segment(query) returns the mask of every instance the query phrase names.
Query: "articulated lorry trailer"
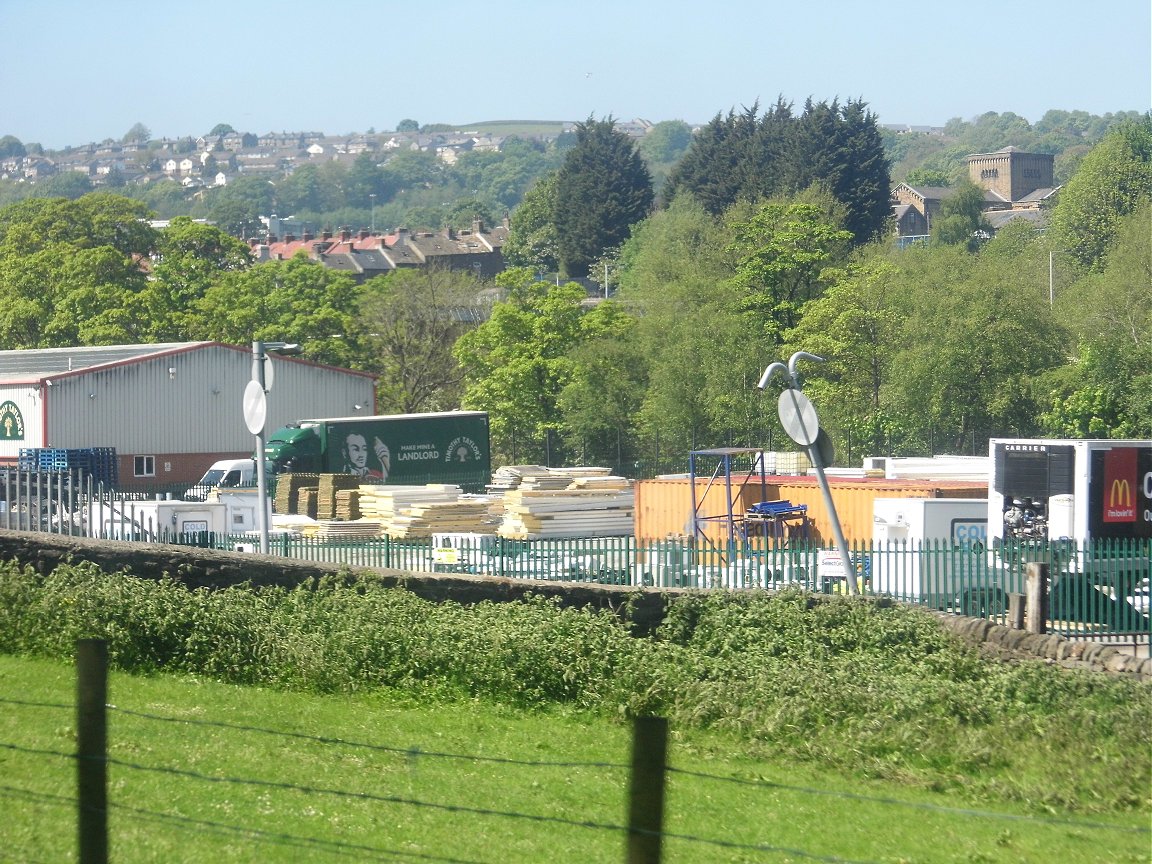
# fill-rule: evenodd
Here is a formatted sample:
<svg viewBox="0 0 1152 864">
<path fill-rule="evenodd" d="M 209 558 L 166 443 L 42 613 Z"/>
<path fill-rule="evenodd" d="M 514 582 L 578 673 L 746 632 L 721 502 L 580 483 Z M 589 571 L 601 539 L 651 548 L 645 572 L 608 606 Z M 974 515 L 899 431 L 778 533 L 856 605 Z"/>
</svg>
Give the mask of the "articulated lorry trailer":
<svg viewBox="0 0 1152 864">
<path fill-rule="evenodd" d="M 359 475 L 367 483 L 396 485 L 455 484 L 467 492 L 482 492 L 492 477 L 488 412 L 476 411 L 451 411 L 446 412 L 329 418 L 300 420 L 271 434 L 266 442 L 265 455 L 271 473 L 338 473 Z"/>
<path fill-rule="evenodd" d="M 993 547 L 1012 540 L 1068 540 L 1080 543 L 1102 540 L 1146 540 L 1152 537 L 1152 440 L 1074 439 L 995 439 L 990 440 L 991 473 L 988 503 L 988 536 Z"/>
<path fill-rule="evenodd" d="M 1134 601 L 1148 589 L 1152 535 L 1152 440 L 1086 439 L 990 439 L 991 475 L 989 487 L 988 532 L 990 554 L 998 565 L 1012 569 L 1027 560 L 1047 560 L 1051 571 L 1050 603 L 1052 619 L 1109 624 L 1116 628 L 1148 632 L 1147 610 Z"/>
</svg>

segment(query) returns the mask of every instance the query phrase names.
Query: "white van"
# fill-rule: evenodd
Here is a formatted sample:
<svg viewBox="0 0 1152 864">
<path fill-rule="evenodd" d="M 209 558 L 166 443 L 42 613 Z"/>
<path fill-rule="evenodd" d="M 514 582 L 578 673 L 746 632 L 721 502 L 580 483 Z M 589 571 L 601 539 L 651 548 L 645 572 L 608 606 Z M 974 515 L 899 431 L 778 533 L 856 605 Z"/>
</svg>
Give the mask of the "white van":
<svg viewBox="0 0 1152 864">
<path fill-rule="evenodd" d="M 212 464 L 203 476 L 184 496 L 185 500 L 205 500 L 209 492 L 215 490 L 254 487 L 257 482 L 255 461 L 251 459 L 231 459 L 218 461 Z"/>
</svg>

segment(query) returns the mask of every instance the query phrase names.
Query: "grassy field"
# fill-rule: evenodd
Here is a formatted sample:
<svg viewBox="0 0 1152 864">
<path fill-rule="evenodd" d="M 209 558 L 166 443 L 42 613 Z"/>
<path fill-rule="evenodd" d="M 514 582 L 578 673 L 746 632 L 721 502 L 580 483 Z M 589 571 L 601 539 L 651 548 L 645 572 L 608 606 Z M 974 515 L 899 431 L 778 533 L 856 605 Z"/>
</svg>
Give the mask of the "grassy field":
<svg viewBox="0 0 1152 864">
<path fill-rule="evenodd" d="M 109 680 L 110 852 L 116 862 L 323 862 L 343 860 L 508 862 L 624 860 L 631 725 L 567 712 L 523 712 L 480 703 L 423 705 L 388 695 L 318 696 L 227 685 L 189 677 L 115 675 Z M 845 777 L 769 755 L 733 736 L 673 727 L 670 745 L 664 847 L 667 862 L 794 862 L 826 860 L 889 862 L 1147 862 L 1150 838 L 1146 813 L 1084 817 L 1055 812 L 1038 814 L 1023 806 L 974 807 L 964 797 Z M 75 861 L 74 763 L 64 755 L 73 751 L 74 670 L 65 662 L 0 656 L 0 732 L 5 841 L 0 861 Z"/>
<path fill-rule="evenodd" d="M 6 802 L 0 861 L 74 861 L 73 660 L 76 638 L 104 638 L 112 664 L 110 727 L 111 826 L 117 861 L 506 861 L 623 861 L 632 717 L 665 716 L 672 730 L 665 836 L 666 861 L 1032 862 L 1147 862 L 1150 841 L 1152 686 L 1029 663 L 989 662 L 943 633 L 931 615 L 889 604 L 804 595 L 708 592 L 675 600 L 658 630 L 641 639 L 618 614 L 569 609 L 540 597 L 517 603 L 430 603 L 402 590 L 342 574 L 293 589 L 190 591 L 178 582 L 104 573 L 89 565 L 63 565 L 47 576 L 0 562 L 0 783 Z"/>
</svg>

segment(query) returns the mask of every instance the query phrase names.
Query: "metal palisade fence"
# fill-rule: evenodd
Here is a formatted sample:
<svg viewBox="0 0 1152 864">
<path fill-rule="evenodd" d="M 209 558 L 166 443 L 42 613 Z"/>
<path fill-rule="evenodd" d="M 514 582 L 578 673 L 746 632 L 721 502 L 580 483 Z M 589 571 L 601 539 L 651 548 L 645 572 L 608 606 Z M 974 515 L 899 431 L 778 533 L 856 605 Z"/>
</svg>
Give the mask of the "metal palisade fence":
<svg viewBox="0 0 1152 864">
<path fill-rule="evenodd" d="M 820 544 L 761 537 L 741 538 L 716 545 L 686 537 L 638 543 L 633 536 L 516 540 L 487 534 L 453 535 L 453 540 L 375 538 L 355 539 L 274 530 L 268 551 L 286 558 L 361 567 L 440 573 L 463 573 L 517 579 L 588 582 L 640 587 L 733 590 L 779 590 L 790 587 L 825 594 L 847 593 L 847 578 L 855 579 L 860 592 L 947 612 L 1006 623 L 1011 596 L 1025 593 L 1027 564 L 1047 564 L 1050 632 L 1085 638 L 1148 641 L 1150 633 L 1149 601 L 1151 544 L 1147 539 L 1086 542 L 1034 540 L 1000 543 L 988 549 L 979 543 L 956 543 L 948 540 L 853 545 L 850 557 L 854 573 L 846 574 L 839 550 Z M 260 548 L 256 532 L 173 531 L 147 499 L 109 492 L 88 478 L 50 472 L 0 471 L 0 528 L 153 543 L 171 543 L 238 552 L 255 552 Z"/>
</svg>

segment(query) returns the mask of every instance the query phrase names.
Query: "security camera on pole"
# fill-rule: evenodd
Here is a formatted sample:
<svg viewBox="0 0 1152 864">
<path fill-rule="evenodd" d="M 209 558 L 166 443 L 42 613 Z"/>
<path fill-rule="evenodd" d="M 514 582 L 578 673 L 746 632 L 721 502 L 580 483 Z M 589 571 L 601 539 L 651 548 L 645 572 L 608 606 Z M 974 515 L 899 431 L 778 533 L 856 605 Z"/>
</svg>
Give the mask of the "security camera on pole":
<svg viewBox="0 0 1152 864">
<path fill-rule="evenodd" d="M 766 368 L 757 386 L 764 391 L 772 377 L 778 373 L 783 376 L 786 385 L 778 400 L 778 412 L 782 426 L 792 440 L 804 447 L 816 472 L 844 569 L 848 592 L 854 595 L 859 593 L 849 552 L 824 470 L 824 463 L 834 461 L 834 452 L 830 438 L 820 427 L 814 406 L 802 391 L 795 364 L 802 359 L 824 362 L 824 358 L 807 352 L 799 351 L 792 355 L 787 366 L 780 362 L 773 362 Z"/>
</svg>

